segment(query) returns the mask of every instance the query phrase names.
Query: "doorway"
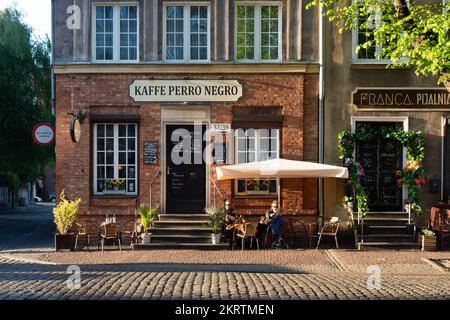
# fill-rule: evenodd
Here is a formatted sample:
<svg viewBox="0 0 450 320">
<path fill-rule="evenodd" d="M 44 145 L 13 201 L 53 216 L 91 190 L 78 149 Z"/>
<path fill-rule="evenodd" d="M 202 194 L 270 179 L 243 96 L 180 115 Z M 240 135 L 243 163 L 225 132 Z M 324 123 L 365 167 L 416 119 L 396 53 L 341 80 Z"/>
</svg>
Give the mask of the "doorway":
<svg viewBox="0 0 450 320">
<path fill-rule="evenodd" d="M 381 127 L 391 127 L 402 126 L 402 123 L 390 122 L 358 122 L 356 124 L 356 128 L 362 125 L 376 133 L 370 141 L 360 142 L 356 144 L 355 157 L 356 161 L 359 162 L 364 170 L 364 174 L 360 179 L 362 185 L 368 197 L 368 206 L 370 211 L 403 211 L 403 202 L 402 188 L 397 185 L 397 179 L 396 172 L 403 169 L 403 147 L 400 142 L 395 139 L 387 139 L 382 136 L 381 131 Z"/>
<path fill-rule="evenodd" d="M 203 213 L 206 203 L 206 165 L 202 155 L 206 145 L 203 137 L 206 130 L 206 125 L 166 125 L 166 203 L 166 213 Z"/>
</svg>

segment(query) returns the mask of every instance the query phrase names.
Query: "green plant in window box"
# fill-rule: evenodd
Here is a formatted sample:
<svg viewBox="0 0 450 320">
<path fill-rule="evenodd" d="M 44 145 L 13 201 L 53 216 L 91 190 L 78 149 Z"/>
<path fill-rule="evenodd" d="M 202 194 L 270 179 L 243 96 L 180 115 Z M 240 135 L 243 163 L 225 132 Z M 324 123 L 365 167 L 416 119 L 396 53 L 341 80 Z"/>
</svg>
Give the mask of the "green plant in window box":
<svg viewBox="0 0 450 320">
<path fill-rule="evenodd" d="M 105 185 L 106 183 L 106 191 L 125 191 L 125 180 L 123 179 L 107 179 Z"/>
<path fill-rule="evenodd" d="M 254 180 L 246 180 L 245 185 L 246 183 L 247 189 L 247 190 L 256 191 L 257 189 L 258 181 Z"/>
</svg>

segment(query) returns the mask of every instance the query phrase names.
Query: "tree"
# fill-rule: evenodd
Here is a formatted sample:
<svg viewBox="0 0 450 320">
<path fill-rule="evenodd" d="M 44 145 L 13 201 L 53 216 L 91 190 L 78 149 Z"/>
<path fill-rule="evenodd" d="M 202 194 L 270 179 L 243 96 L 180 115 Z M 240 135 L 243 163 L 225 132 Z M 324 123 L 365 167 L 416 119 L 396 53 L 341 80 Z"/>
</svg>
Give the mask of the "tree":
<svg viewBox="0 0 450 320">
<path fill-rule="evenodd" d="M 54 147 L 43 147 L 35 144 L 32 137 L 32 132 L 35 125 L 40 122 L 54 123 L 54 119 L 51 113 L 51 64 L 50 60 L 51 46 L 49 40 L 34 39 L 31 28 L 23 22 L 21 13 L 15 9 L 6 9 L 0 12 L 0 146 L 0 174 L 5 177 L 15 195 L 21 185 L 34 180 L 41 174 L 44 167 L 54 163 Z"/>
<path fill-rule="evenodd" d="M 382 47 L 381 54 L 378 59 L 391 59 L 390 67 L 414 67 L 417 75 L 432 75 L 439 76 L 438 83 L 450 83 L 450 1 L 445 3 L 441 0 L 431 0 L 425 1 L 409 0 L 314 0 L 306 6 L 308 7 L 323 5 L 323 15 L 338 26 L 341 33 L 345 30 L 357 29 L 366 30 L 366 42 L 361 44 L 356 48 L 357 52 L 375 45 Z"/>
</svg>

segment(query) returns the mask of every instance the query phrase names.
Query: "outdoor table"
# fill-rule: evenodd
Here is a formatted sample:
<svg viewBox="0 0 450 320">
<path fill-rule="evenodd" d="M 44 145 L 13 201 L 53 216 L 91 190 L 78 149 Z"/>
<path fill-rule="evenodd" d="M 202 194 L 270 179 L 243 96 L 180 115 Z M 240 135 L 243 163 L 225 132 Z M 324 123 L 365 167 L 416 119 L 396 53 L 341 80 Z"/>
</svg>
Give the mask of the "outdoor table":
<svg viewBox="0 0 450 320">
<path fill-rule="evenodd" d="M 436 218 L 436 214 L 437 212 L 439 216 L 438 219 L 439 227 L 438 225 L 439 237 L 439 248 L 440 250 L 444 250 L 444 225 L 447 221 L 444 217 L 445 210 L 450 209 L 450 204 L 436 204 L 431 207 L 430 216 L 430 218 L 428 223 L 428 227 L 429 229 L 433 229 L 435 227 L 434 224 Z"/>
</svg>

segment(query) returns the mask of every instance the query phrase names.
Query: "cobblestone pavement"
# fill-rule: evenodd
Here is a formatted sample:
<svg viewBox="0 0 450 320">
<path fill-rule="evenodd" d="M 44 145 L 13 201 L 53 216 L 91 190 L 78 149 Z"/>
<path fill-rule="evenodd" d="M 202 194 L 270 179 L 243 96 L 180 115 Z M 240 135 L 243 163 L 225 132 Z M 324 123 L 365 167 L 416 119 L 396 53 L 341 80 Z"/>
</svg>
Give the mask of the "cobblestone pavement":
<svg viewBox="0 0 450 320">
<path fill-rule="evenodd" d="M 67 274 L 68 264 L 22 261 L 4 256 L 0 257 L 0 299 L 249 299 L 443 299 L 450 299 L 450 274 L 436 269 L 422 259 L 427 253 L 414 252 L 412 259 L 407 253 L 399 252 L 365 253 L 360 257 L 353 252 L 340 252 L 336 250 L 306 251 L 273 251 L 257 263 L 241 265 L 237 263 L 222 264 L 224 259 L 207 264 L 194 263 L 195 252 L 169 251 L 180 259 L 186 259 L 183 263 L 165 264 L 163 258 L 168 259 L 167 252 L 151 251 L 147 254 L 159 257 L 151 262 L 129 263 L 85 263 L 79 260 L 81 256 L 70 253 L 65 254 L 77 260 L 81 277 L 79 289 L 69 289 L 68 284 L 74 284 L 72 274 Z M 375 278 L 376 274 L 368 274 L 352 268 L 353 264 L 360 265 L 360 258 L 367 259 L 369 263 L 375 262 L 377 256 L 385 264 L 380 265 L 380 282 Z M 410 273 L 408 268 L 404 270 L 392 268 L 397 273 L 384 273 L 383 268 L 389 264 L 396 265 L 394 255 L 398 254 L 398 262 L 410 260 L 410 266 L 422 266 L 424 272 Z M 277 257 L 278 253 L 282 253 L 290 259 L 303 256 L 297 269 L 290 269 L 286 266 L 267 264 Z M 429 256 L 439 257 L 449 253 L 428 253 Z M 133 257 L 134 252 L 121 252 L 128 258 Z M 114 252 L 105 252 L 103 259 L 107 259 Z M 207 257 L 211 252 L 201 254 L 196 252 L 197 256 Z M 248 257 L 262 252 L 247 252 Z M 302 267 L 302 263 L 310 263 L 308 268 Z M 94 257 L 101 253 L 91 252 Z M 310 259 L 317 263 L 312 265 Z M 214 256 L 209 256 L 213 262 Z"/>
</svg>

